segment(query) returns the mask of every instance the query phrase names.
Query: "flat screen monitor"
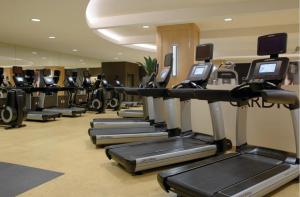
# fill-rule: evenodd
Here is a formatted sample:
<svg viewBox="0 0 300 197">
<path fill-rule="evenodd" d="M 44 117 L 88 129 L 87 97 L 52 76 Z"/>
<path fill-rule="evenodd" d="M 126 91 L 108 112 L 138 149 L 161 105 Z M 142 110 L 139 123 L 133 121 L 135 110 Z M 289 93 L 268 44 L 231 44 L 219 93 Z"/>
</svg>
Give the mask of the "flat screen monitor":
<svg viewBox="0 0 300 197">
<path fill-rule="evenodd" d="M 281 54 L 286 52 L 287 44 L 287 34 L 285 33 L 280 33 L 276 34 L 272 34 L 263 36 L 261 36 L 258 38 L 257 55 L 264 55 Z"/>
<path fill-rule="evenodd" d="M 213 44 L 204 44 L 197 46 L 196 51 L 196 59 L 197 61 L 210 60 L 213 58 Z"/>
<path fill-rule="evenodd" d="M 165 56 L 164 63 L 164 67 L 168 67 L 172 66 L 173 62 L 173 55 L 174 54 L 170 53 L 166 55 Z"/>
<path fill-rule="evenodd" d="M 259 69 L 259 73 L 261 74 L 268 73 L 274 73 L 276 69 L 277 64 L 275 63 L 269 63 L 265 64 L 261 64 Z"/>
</svg>

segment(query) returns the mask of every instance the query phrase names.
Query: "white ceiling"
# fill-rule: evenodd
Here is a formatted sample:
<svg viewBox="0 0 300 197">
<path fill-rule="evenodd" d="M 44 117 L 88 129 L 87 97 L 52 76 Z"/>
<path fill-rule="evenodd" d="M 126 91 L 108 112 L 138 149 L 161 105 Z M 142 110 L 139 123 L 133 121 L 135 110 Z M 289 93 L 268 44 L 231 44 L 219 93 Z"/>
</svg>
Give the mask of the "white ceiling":
<svg viewBox="0 0 300 197">
<path fill-rule="evenodd" d="M 9 43 L 41 49 L 49 50 L 87 57 L 97 58 L 101 61 L 119 61 L 126 60 L 135 62 L 140 60 L 144 55 L 154 55 L 152 53 L 131 49 L 114 44 L 97 36 L 88 26 L 86 22 L 85 15 L 86 8 L 89 1 L 87 0 L 0 0 L 0 42 Z M 31 18 L 38 18 L 42 21 L 38 23 L 31 22 Z M 47 39 L 51 35 L 55 35 L 57 39 Z M 79 52 L 73 52 L 72 49 L 79 49 Z M 115 60 L 116 56 L 120 59 Z"/>
<path fill-rule="evenodd" d="M 127 38 L 125 44 L 140 43 L 155 43 L 155 28 L 160 25 L 194 22 L 199 26 L 201 33 L 201 42 L 213 42 L 215 46 L 215 56 L 221 57 L 228 56 L 240 56 L 255 55 L 257 35 L 281 31 L 289 32 L 289 53 L 292 53 L 299 42 L 299 0 L 293 0 L 168 0 L 153 0 L 149 1 L 135 0 L 20 0 L 0 0 L 0 42 L 16 44 L 31 47 L 88 57 L 96 58 L 102 61 L 139 61 L 144 55 L 155 55 L 154 53 L 137 50 L 116 44 L 96 35 L 95 30 L 99 28 L 107 29 L 123 37 Z M 234 21 L 227 23 L 223 22 L 224 17 L 232 17 Z M 30 22 L 30 18 L 40 18 L 42 22 L 36 23 Z M 143 29 L 141 25 L 150 25 L 150 29 Z M 47 39 L 51 35 L 55 35 L 57 39 Z M 75 47 L 80 52 L 72 52 Z M 89 3 L 91 8 L 87 9 Z"/>
<path fill-rule="evenodd" d="M 222 58 L 226 56 L 253 56 L 256 52 L 256 40 L 259 35 L 277 32 L 287 32 L 289 35 L 288 53 L 293 53 L 299 42 L 299 0 L 198 0 L 152 0 L 148 3 L 143 3 L 139 0 L 90 0 L 87 10 L 87 19 L 89 26 L 93 29 L 106 29 L 122 38 L 122 42 L 110 40 L 119 44 L 128 45 L 135 43 L 155 43 L 155 31 L 157 26 L 164 25 L 186 23 L 196 23 L 201 31 L 201 43 L 210 42 L 215 43 L 215 56 Z M 223 18 L 233 18 L 232 22 L 224 22 Z M 143 29 L 142 25 L 150 25 L 150 29 Z"/>
</svg>

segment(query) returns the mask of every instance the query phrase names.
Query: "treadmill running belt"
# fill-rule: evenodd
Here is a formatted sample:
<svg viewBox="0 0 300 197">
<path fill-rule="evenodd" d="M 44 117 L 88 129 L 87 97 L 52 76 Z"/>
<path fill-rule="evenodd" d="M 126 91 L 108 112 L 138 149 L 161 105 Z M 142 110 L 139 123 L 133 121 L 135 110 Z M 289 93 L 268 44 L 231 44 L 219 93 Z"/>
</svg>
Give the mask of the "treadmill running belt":
<svg viewBox="0 0 300 197">
<path fill-rule="evenodd" d="M 154 142 L 129 144 L 123 146 L 119 146 L 118 145 L 116 149 L 113 148 L 114 146 L 109 147 L 109 152 L 120 156 L 124 158 L 130 158 L 130 160 L 134 160 L 137 158 L 145 157 L 155 155 L 167 153 L 177 152 L 181 150 L 184 150 L 194 148 L 198 148 L 198 147 L 203 145 L 207 145 L 208 144 L 204 142 L 197 139 L 190 138 L 188 137 L 184 138 L 180 137 L 179 138 L 175 137 L 177 138 L 170 138 L 166 140 L 154 141 Z"/>
<path fill-rule="evenodd" d="M 180 191 L 188 191 L 189 194 L 193 196 L 213 196 L 218 192 L 231 186 L 246 180 L 254 176 L 272 168 L 282 163 L 283 162 L 278 160 L 256 155 L 249 155 L 245 154 L 241 155 L 202 167 L 180 174 L 175 175 L 168 178 L 168 183 L 172 188 L 176 188 Z"/>
</svg>

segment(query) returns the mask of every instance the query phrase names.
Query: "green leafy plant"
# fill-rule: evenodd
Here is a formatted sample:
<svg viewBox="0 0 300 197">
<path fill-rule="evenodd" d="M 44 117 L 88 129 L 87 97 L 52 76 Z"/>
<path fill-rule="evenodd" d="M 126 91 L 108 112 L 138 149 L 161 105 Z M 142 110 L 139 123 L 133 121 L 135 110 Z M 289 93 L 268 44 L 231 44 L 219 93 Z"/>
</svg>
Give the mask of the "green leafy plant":
<svg viewBox="0 0 300 197">
<path fill-rule="evenodd" d="M 158 63 L 157 59 L 155 58 L 151 58 L 149 55 L 148 57 L 144 57 L 145 62 L 144 63 L 138 62 L 137 64 L 143 67 L 145 71 L 147 74 L 148 75 L 152 75 L 150 74 L 154 72 L 156 67 Z"/>
</svg>

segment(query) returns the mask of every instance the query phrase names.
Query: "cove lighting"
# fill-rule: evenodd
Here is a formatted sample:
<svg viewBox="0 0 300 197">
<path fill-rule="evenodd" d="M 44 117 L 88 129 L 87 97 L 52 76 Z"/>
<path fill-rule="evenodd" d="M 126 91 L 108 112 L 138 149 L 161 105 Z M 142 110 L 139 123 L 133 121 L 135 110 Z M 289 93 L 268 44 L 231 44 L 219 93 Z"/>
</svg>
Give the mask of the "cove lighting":
<svg viewBox="0 0 300 197">
<path fill-rule="evenodd" d="M 107 37 L 113 40 L 117 41 L 121 41 L 122 39 L 123 38 L 119 35 L 107 29 L 98 29 L 97 31 Z"/>
<path fill-rule="evenodd" d="M 51 39 L 55 39 L 57 37 L 53 36 L 50 36 L 47 38 Z"/>
<path fill-rule="evenodd" d="M 144 48 L 154 50 L 158 49 L 157 48 L 157 46 L 152 44 L 133 44 L 133 46 Z"/>
</svg>

